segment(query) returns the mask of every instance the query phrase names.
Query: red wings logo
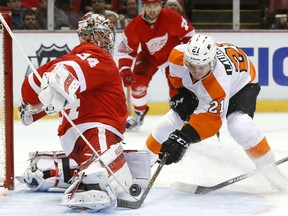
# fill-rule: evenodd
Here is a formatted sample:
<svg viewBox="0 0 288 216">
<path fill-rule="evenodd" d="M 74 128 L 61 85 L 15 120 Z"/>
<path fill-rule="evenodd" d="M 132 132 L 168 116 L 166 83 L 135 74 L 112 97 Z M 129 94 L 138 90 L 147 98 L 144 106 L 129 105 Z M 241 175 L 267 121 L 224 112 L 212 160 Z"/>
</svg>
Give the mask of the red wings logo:
<svg viewBox="0 0 288 216">
<path fill-rule="evenodd" d="M 167 42 L 168 38 L 168 33 L 165 34 L 165 35 L 158 37 L 152 39 L 147 42 L 146 41 L 146 45 L 150 54 L 152 55 L 156 52 L 160 50 L 164 47 Z"/>
</svg>

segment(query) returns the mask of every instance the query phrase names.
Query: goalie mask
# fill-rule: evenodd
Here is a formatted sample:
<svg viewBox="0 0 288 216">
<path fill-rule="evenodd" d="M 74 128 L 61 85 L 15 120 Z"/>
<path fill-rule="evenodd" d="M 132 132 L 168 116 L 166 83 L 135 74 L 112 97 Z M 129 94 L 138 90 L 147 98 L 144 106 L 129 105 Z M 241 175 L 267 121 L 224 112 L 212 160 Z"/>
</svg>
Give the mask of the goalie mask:
<svg viewBox="0 0 288 216">
<path fill-rule="evenodd" d="M 184 52 L 184 60 L 191 64 L 191 65 L 198 66 L 203 66 L 209 64 L 210 64 L 211 69 L 213 70 L 215 62 L 216 50 L 216 44 L 213 38 L 209 36 L 196 34 L 188 42 Z"/>
<path fill-rule="evenodd" d="M 92 42 L 96 44 L 105 50 L 112 56 L 113 54 L 115 39 L 116 32 L 115 28 L 109 19 L 108 19 L 102 15 L 89 12 L 89 13 L 85 14 L 82 18 L 81 17 L 78 23 L 78 30 L 77 30 L 80 41 L 83 41 Z"/>
</svg>

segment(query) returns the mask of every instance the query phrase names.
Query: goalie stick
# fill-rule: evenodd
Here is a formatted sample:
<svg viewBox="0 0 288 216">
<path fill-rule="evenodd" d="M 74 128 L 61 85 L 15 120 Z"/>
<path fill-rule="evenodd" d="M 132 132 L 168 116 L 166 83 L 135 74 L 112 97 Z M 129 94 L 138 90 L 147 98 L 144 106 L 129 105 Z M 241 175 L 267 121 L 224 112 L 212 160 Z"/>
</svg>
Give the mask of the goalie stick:
<svg viewBox="0 0 288 216">
<path fill-rule="evenodd" d="M 264 170 L 265 170 L 283 163 L 287 161 L 288 161 L 288 156 L 284 158 L 262 167 L 263 168 L 256 169 L 247 173 L 238 176 L 225 181 L 220 183 L 213 186 L 206 186 L 196 185 L 180 182 L 174 182 L 171 186 L 172 189 L 176 191 L 180 191 L 185 192 L 197 194 L 206 194 L 217 190 L 240 181 L 247 178 L 255 175 L 258 174 Z"/>
<path fill-rule="evenodd" d="M 136 201 L 132 201 L 120 199 L 117 199 L 117 206 L 120 207 L 126 208 L 137 209 L 141 207 L 143 203 L 151 189 L 159 174 L 165 164 L 168 155 L 166 153 L 160 162 L 148 185 L 147 186 L 146 190 L 143 193 L 140 199 Z"/>
</svg>

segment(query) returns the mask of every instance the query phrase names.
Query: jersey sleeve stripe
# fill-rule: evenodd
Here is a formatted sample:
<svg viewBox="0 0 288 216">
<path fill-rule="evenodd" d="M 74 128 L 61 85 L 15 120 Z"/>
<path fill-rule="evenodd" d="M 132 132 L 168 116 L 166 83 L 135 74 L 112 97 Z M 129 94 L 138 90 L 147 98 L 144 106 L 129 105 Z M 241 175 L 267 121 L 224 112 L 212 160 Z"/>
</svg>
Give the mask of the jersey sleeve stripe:
<svg viewBox="0 0 288 216">
<path fill-rule="evenodd" d="M 178 50 L 174 48 L 171 52 L 169 56 L 169 59 L 168 59 L 170 63 L 180 66 L 183 66 L 184 53 L 183 52 Z"/>
<path fill-rule="evenodd" d="M 222 124 L 222 122 L 220 116 L 221 115 L 209 113 L 200 113 L 198 114 L 193 114 L 189 120 L 188 123 L 190 125 L 196 130 L 202 140 L 203 140 L 212 136 L 216 134 L 219 130 Z"/>
<path fill-rule="evenodd" d="M 207 78 L 202 80 L 202 83 L 205 88 L 207 92 L 210 96 L 212 100 L 213 100 L 217 99 L 220 104 L 221 99 L 222 100 L 226 97 L 226 93 L 225 92 L 218 81 L 217 80 L 213 73 L 211 73 Z"/>
<path fill-rule="evenodd" d="M 184 42 L 185 43 L 187 43 L 190 39 L 195 33 L 195 29 L 193 29 L 190 31 L 181 38 L 180 40 Z"/>
<path fill-rule="evenodd" d="M 35 74 L 34 73 L 30 73 L 28 76 L 28 80 L 29 84 L 34 91 L 38 94 L 43 90 L 35 83 L 34 78 L 38 80 L 36 81 L 39 81 Z"/>
<path fill-rule="evenodd" d="M 174 77 L 170 75 L 172 74 L 169 74 L 169 79 L 174 87 L 177 89 L 179 88 L 183 88 L 184 87 L 182 83 L 182 78 Z"/>
<path fill-rule="evenodd" d="M 256 76 L 256 70 L 252 62 L 250 61 L 249 60 L 250 68 L 250 72 L 251 82 L 253 82 L 255 80 Z"/>
</svg>

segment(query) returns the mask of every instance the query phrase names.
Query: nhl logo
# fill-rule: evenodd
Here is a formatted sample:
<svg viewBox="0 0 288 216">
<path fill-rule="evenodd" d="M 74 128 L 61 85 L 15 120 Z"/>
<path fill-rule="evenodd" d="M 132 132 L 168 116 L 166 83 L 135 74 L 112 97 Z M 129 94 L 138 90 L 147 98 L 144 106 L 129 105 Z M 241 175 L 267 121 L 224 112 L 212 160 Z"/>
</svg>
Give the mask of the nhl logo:
<svg viewBox="0 0 288 216">
<path fill-rule="evenodd" d="M 67 44 L 64 44 L 66 45 L 60 47 L 55 44 L 50 45 L 52 46 L 47 47 L 42 44 L 41 44 L 40 48 L 36 51 L 36 56 L 28 56 L 30 60 L 34 66 L 36 68 L 40 67 L 40 66 L 57 58 L 59 58 L 66 54 L 70 52 L 70 50 Z M 28 65 L 26 72 L 26 77 L 30 72 L 31 74 L 31 70 L 29 66 Z"/>
</svg>

